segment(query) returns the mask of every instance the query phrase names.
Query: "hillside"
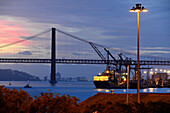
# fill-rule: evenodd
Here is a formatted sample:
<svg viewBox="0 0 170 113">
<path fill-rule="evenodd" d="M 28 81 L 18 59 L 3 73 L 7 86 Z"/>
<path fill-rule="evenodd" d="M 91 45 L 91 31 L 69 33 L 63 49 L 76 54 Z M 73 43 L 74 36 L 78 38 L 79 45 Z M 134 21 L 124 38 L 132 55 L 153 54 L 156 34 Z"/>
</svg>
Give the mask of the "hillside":
<svg viewBox="0 0 170 113">
<path fill-rule="evenodd" d="M 99 93 L 87 99 L 79 104 L 79 108 L 81 109 L 82 113 L 170 113 L 170 108 L 169 110 L 170 104 L 170 94 L 168 93 L 141 93 L 140 96 L 141 102 L 140 104 L 136 102 L 137 98 L 137 95 L 135 94 L 129 94 L 129 103 L 127 104 L 126 96 L 128 95 L 124 94 L 119 94 L 113 93 L 115 94 L 107 93 Z"/>
<path fill-rule="evenodd" d="M 99 93 L 91 97 L 80 103 L 81 108 L 84 109 L 85 109 L 86 106 L 89 106 L 100 103 L 105 103 L 110 102 L 114 103 L 118 102 L 125 103 L 127 102 L 126 98 L 127 100 L 127 94 L 121 94 L 113 93 L 115 94 L 107 93 Z M 141 101 L 141 102 L 145 103 L 150 101 L 155 102 L 161 102 L 159 101 L 163 102 L 170 103 L 170 94 L 168 93 L 140 93 Z M 135 94 L 129 94 L 129 103 L 132 103 L 137 101 L 137 95 Z"/>
<path fill-rule="evenodd" d="M 9 69 L 0 69 L 0 81 L 11 81 L 9 80 L 18 81 L 27 81 L 29 79 L 31 81 L 40 81 L 40 78 L 29 74 L 21 71 Z"/>
</svg>

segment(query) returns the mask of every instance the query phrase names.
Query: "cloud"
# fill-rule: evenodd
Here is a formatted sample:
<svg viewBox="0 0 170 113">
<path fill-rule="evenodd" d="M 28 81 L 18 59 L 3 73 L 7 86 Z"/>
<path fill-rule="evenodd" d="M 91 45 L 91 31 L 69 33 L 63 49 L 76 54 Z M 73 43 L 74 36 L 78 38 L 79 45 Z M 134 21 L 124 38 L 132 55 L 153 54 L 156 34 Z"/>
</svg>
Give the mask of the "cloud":
<svg viewBox="0 0 170 113">
<path fill-rule="evenodd" d="M 82 53 L 78 52 L 80 53 L 73 52 L 72 55 L 79 56 L 85 56 L 89 55 L 89 54 L 85 52 L 86 53 Z"/>
<path fill-rule="evenodd" d="M 141 51 L 142 54 L 146 54 L 147 53 L 151 54 L 154 53 L 170 53 L 170 51 L 152 51 L 146 50 L 148 51 Z"/>
<path fill-rule="evenodd" d="M 29 51 L 22 51 L 24 52 L 20 52 L 17 54 L 27 55 L 31 55 L 33 54 Z"/>
<path fill-rule="evenodd" d="M 170 48 L 166 47 L 142 47 L 142 49 L 147 49 L 145 50 L 150 49 L 156 50 L 154 49 L 159 50 L 165 49 L 169 50 Z"/>
</svg>

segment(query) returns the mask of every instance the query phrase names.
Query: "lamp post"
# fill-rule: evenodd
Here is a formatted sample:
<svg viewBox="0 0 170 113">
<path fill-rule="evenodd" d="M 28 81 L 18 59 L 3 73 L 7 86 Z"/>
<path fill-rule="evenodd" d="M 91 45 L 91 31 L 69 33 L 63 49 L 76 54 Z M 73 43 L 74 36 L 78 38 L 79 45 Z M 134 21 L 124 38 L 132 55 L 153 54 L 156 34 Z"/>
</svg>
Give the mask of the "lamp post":
<svg viewBox="0 0 170 113">
<path fill-rule="evenodd" d="M 137 85 L 137 102 L 140 103 L 140 90 L 139 92 L 140 88 L 140 72 L 138 71 L 140 71 L 139 56 L 139 13 L 143 11 L 143 12 L 147 12 L 148 10 L 143 7 L 141 7 L 141 4 L 136 4 L 136 7 L 132 7 L 134 8 L 130 9 L 130 12 L 137 12 L 137 68 L 138 66 L 137 71 L 137 76 L 138 80 Z"/>
</svg>

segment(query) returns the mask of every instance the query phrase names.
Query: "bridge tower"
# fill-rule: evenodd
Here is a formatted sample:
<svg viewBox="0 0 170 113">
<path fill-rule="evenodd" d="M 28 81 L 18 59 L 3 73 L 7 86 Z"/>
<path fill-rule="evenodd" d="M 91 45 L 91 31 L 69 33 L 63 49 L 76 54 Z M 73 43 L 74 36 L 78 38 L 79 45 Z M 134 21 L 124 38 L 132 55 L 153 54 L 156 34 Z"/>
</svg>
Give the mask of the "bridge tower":
<svg viewBox="0 0 170 113">
<path fill-rule="evenodd" d="M 56 61 L 56 28 L 52 28 L 52 38 L 51 42 L 52 40 L 51 45 L 51 78 L 50 83 L 54 83 L 52 84 L 57 83 L 56 78 L 56 64 L 55 59 Z"/>
</svg>

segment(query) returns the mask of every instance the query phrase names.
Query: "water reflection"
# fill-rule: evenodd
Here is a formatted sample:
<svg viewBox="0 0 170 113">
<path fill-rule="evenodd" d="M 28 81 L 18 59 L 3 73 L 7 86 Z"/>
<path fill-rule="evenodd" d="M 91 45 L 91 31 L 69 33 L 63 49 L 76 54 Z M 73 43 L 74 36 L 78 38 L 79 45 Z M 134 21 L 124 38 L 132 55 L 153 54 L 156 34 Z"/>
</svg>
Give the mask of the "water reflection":
<svg viewBox="0 0 170 113">
<path fill-rule="evenodd" d="M 140 89 L 141 94 L 142 92 L 145 93 L 169 93 L 170 92 L 170 88 L 148 88 L 144 89 Z M 127 93 L 127 91 L 127 89 L 94 89 L 94 91 L 104 93 L 111 93 L 111 90 L 114 90 L 114 93 L 125 93 L 123 94 Z M 137 89 L 129 89 L 128 93 L 129 92 L 130 93 L 137 93 Z"/>
<path fill-rule="evenodd" d="M 110 92 L 110 90 L 105 90 L 105 92 Z"/>
<path fill-rule="evenodd" d="M 56 87 L 56 83 L 50 83 L 51 87 Z"/>
<path fill-rule="evenodd" d="M 143 89 L 143 92 L 147 92 L 147 89 Z"/>
<path fill-rule="evenodd" d="M 149 92 L 157 92 L 157 88 L 149 88 Z"/>
<path fill-rule="evenodd" d="M 104 92 L 103 93 L 105 92 L 108 93 L 112 91 L 109 89 L 94 89 L 94 91 L 100 92 Z"/>
<path fill-rule="evenodd" d="M 94 89 L 94 91 L 101 92 L 105 92 L 105 89 Z"/>
</svg>

